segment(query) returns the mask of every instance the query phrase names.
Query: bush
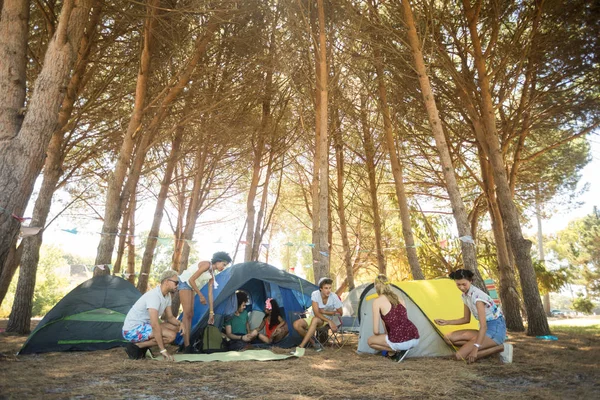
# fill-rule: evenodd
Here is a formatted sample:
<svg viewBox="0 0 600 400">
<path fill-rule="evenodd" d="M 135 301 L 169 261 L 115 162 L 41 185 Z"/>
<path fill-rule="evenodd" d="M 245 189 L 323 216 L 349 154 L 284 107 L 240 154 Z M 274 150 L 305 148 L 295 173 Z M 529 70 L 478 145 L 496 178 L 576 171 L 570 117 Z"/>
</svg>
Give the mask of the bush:
<svg viewBox="0 0 600 400">
<path fill-rule="evenodd" d="M 595 306 L 592 302 L 592 301 L 584 297 L 578 297 L 578 298 L 574 300 L 572 306 L 573 310 L 587 314 L 591 314 Z"/>
</svg>

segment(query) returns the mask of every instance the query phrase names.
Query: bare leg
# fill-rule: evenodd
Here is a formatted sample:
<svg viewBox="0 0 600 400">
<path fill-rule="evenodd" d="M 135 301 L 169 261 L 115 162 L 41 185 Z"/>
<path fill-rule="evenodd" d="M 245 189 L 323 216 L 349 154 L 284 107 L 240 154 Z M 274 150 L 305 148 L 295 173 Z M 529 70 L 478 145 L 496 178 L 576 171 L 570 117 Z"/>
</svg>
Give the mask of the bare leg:
<svg viewBox="0 0 600 400">
<path fill-rule="evenodd" d="M 190 290 L 179 290 L 180 301 L 183 309 L 183 316 L 182 320 L 184 331 L 184 343 L 185 347 L 190 346 L 190 334 L 192 319 L 194 311 L 194 305 L 193 301 L 194 297 L 194 292 Z"/>
<path fill-rule="evenodd" d="M 372 348 L 379 351 L 385 351 L 396 352 L 391 348 L 389 347 L 385 338 L 385 335 L 374 335 L 368 338 L 368 345 Z"/>
<path fill-rule="evenodd" d="M 170 329 L 170 327 L 174 328 L 174 325 L 170 324 L 162 324 L 161 326 L 163 342 L 164 344 L 168 344 L 173 342 L 176 336 L 177 330 L 175 329 Z M 139 348 L 146 348 L 154 346 L 158 344 L 154 336 L 154 333 L 152 333 L 147 341 L 135 343 Z"/>
<path fill-rule="evenodd" d="M 317 328 L 318 328 L 323 325 L 323 321 L 319 318 L 318 317 L 314 317 L 311 322 L 310 326 L 303 339 L 299 347 L 304 348 L 308 342 L 314 343 L 312 336 L 313 336 Z"/>
<path fill-rule="evenodd" d="M 287 323 L 280 328 L 278 333 L 277 334 L 273 334 L 271 338 L 271 343 L 276 343 L 278 342 L 287 336 L 289 333 L 287 325 Z"/>
<path fill-rule="evenodd" d="M 477 353 L 477 360 L 487 356 L 503 351 L 504 347 L 497 344 L 489 337 L 485 336 L 480 348 Z M 460 348 L 456 354 L 456 360 L 466 360 L 468 356 L 475 346 L 476 336 L 469 341 Z"/>
</svg>

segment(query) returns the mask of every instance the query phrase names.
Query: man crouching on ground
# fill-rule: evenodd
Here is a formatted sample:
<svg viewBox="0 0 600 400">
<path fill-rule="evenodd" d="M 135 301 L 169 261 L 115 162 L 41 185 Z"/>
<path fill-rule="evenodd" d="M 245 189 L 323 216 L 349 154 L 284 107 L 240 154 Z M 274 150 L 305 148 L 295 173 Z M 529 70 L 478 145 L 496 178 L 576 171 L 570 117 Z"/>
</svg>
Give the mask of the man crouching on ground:
<svg viewBox="0 0 600 400">
<path fill-rule="evenodd" d="M 127 340 L 126 351 L 130 359 L 139 359 L 144 357 L 147 348 L 157 345 L 164 359 L 172 361 L 173 357 L 167 350 L 165 345 L 174 341 L 175 337 L 181 326 L 180 322 L 173 316 L 171 308 L 171 293 L 175 292 L 179 282 L 177 272 L 172 270 L 167 270 L 161 276 L 160 285 L 141 296 L 129 311 L 125 319 L 122 331 L 123 337 Z M 161 324 L 158 319 L 166 311 L 166 321 Z"/>
</svg>

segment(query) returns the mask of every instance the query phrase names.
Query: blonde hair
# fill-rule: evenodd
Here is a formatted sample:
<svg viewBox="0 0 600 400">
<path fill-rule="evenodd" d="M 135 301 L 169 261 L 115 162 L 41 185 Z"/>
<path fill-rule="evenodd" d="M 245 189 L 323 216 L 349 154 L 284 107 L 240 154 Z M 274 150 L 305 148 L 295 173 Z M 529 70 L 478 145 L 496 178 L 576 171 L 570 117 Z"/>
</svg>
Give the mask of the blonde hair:
<svg viewBox="0 0 600 400">
<path fill-rule="evenodd" d="M 386 275 L 381 274 L 376 277 L 374 284 L 376 291 L 379 296 L 386 296 L 390 302 L 393 308 L 399 304 L 400 304 L 400 300 L 396 293 L 392 289 L 392 287 Z"/>
</svg>

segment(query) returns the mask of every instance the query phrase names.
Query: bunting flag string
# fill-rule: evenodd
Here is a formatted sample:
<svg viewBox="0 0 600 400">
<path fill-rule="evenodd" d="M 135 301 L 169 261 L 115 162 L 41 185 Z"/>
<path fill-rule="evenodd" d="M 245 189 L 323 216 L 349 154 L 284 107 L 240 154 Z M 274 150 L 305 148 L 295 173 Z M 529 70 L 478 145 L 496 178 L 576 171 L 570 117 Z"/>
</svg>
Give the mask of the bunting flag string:
<svg viewBox="0 0 600 400">
<path fill-rule="evenodd" d="M 11 217 L 15 219 L 21 223 L 23 223 L 27 220 L 29 220 L 32 218 L 30 217 L 22 217 L 17 215 L 9 210 L 2 207 L 0 207 L 0 213 L 6 213 L 11 215 Z"/>
</svg>

